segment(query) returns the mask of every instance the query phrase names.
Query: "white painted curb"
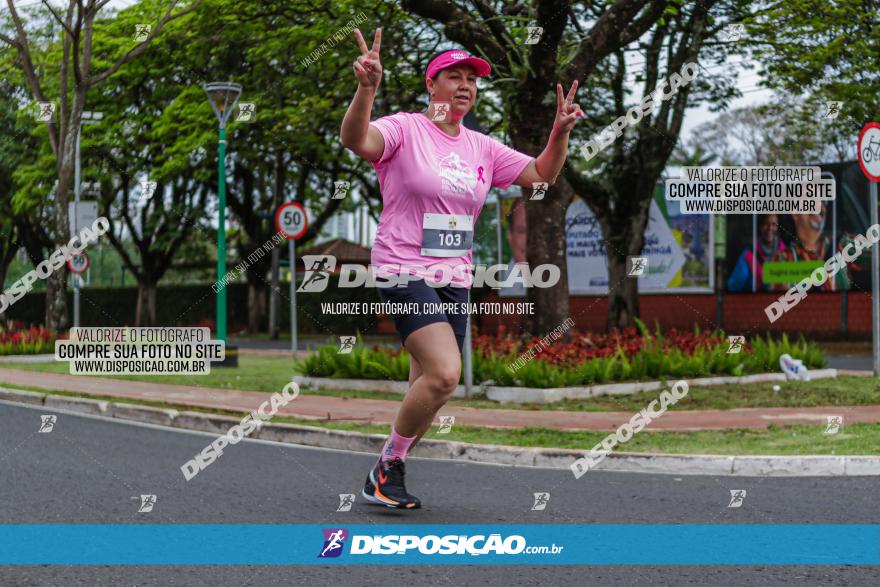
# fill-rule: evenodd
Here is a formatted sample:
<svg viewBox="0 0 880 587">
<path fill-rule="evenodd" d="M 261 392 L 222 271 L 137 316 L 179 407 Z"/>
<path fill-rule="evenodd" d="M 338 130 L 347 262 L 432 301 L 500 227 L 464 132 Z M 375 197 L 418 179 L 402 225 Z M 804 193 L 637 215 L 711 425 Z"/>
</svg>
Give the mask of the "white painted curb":
<svg viewBox="0 0 880 587">
<path fill-rule="evenodd" d="M 553 388 L 536 388 L 483 385 L 475 385 L 474 388 L 485 395 L 491 401 L 516 403 L 550 403 L 565 399 L 583 399 L 604 395 L 627 395 L 642 392 L 658 391 L 664 387 L 663 383 L 658 381 L 604 384 L 588 386 Z M 405 394 L 410 386 L 406 381 L 325 378 L 296 375 L 293 379 L 302 389 L 363 390 Z M 725 376 L 685 379 L 690 387 L 729 384 L 742 384 L 787 381 L 783 373 L 767 373 L 742 376 Z M 838 370 L 833 368 L 809 371 L 812 379 L 837 378 Z M 452 397 L 465 398 L 465 386 L 459 383 Z M 670 382 L 678 379 L 670 378 Z"/>
<path fill-rule="evenodd" d="M 880 476 L 880 456 L 735 456 L 713 455 L 669 455 L 646 453 L 610 453 L 595 470 L 683 475 L 707 475 L 798 477 L 837 476 Z M 63 410 L 213 433 L 220 435 L 241 421 L 241 417 L 227 416 L 159 408 L 123 403 L 38 393 L 0 387 L 0 400 Z M 587 453 L 577 450 L 485 445 L 423 438 L 413 451 L 412 456 L 555 469 L 569 469 L 572 463 Z M 361 452 L 377 452 L 383 446 L 386 436 L 300 425 L 269 423 L 249 437 L 292 444 Z"/>
</svg>

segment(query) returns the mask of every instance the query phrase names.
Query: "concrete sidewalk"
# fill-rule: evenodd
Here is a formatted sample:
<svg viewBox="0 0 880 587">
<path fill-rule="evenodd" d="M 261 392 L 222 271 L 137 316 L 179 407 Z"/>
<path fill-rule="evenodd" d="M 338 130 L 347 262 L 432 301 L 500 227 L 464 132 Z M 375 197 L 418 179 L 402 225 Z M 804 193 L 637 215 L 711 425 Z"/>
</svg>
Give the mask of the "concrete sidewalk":
<svg viewBox="0 0 880 587">
<path fill-rule="evenodd" d="M 269 393 L 153 383 L 84 376 L 43 373 L 5 368 L 0 370 L 0 384 L 34 387 L 49 391 L 62 391 L 129 399 L 144 400 L 195 407 L 250 412 L 269 397 Z M 765 428 L 769 425 L 808 424 L 822 424 L 829 415 L 842 416 L 845 423 L 880 423 L 880 405 L 873 406 L 788 408 L 744 408 L 728 410 L 670 411 L 650 424 L 652 430 L 682 431 L 739 428 Z M 441 410 L 441 415 L 455 417 L 456 424 L 497 428 L 518 428 L 534 426 L 563 430 L 612 430 L 631 418 L 632 412 L 586 412 L 501 409 L 483 409 L 447 406 Z M 360 422 L 366 424 L 392 424 L 400 405 L 399 401 L 339 398 L 302 393 L 297 399 L 279 410 L 281 415 L 312 420 Z"/>
</svg>

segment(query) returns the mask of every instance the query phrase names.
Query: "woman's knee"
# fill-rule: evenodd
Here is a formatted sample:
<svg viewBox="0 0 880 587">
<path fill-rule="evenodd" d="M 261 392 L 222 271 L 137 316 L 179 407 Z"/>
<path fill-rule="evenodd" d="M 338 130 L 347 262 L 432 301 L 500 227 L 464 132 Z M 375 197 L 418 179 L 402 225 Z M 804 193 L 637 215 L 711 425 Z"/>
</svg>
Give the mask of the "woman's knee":
<svg viewBox="0 0 880 587">
<path fill-rule="evenodd" d="M 422 371 L 422 378 L 426 380 L 429 388 L 438 395 L 450 395 L 455 389 L 461 376 L 461 355 L 453 331 L 448 323 L 432 323 L 410 334 L 405 341 L 405 346 L 411 356 L 418 357 L 417 361 Z"/>
<path fill-rule="evenodd" d="M 433 388 L 443 394 L 449 394 L 453 393 L 460 380 L 461 374 L 461 361 L 456 356 L 456 360 L 449 360 L 443 361 L 425 372 L 425 375 L 432 384 Z"/>
</svg>

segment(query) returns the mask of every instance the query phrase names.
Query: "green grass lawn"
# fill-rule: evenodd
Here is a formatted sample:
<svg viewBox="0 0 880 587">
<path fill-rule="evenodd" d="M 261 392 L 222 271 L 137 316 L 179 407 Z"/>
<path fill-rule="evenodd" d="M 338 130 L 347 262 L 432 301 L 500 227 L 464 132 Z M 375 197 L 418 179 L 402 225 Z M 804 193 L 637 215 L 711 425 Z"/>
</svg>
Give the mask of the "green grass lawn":
<svg viewBox="0 0 880 587">
<path fill-rule="evenodd" d="M 669 408 L 673 410 L 726 409 L 741 407 L 792 407 L 866 405 L 880 404 L 880 382 L 876 378 L 858 377 L 839 377 L 808 382 L 780 382 L 780 392 L 773 392 L 773 383 L 738 385 L 732 384 L 691 388 L 687 397 Z M 271 392 L 279 391 L 293 376 L 293 359 L 242 354 L 239 358 L 239 366 L 234 368 L 213 367 L 210 374 L 198 376 L 153 376 L 145 375 L 115 376 L 120 379 L 175 384 L 182 384 L 218 388 Z M 655 391 L 629 395 L 602 396 L 581 400 L 566 400 L 550 404 L 501 404 L 476 397 L 471 400 L 451 400 L 450 405 L 493 409 L 504 408 L 532 410 L 619 411 L 636 412 L 658 396 Z M 308 393 L 331 396 L 399 401 L 401 394 L 370 391 L 336 390 L 312 390 Z M 56 373 L 69 373 L 68 363 L 0 363 L 0 367 Z"/>
<path fill-rule="evenodd" d="M 741 429 L 717 431 L 653 432 L 647 429 L 616 448 L 615 452 L 646 452 L 672 454 L 767 455 L 880 455 L 880 424 L 845 424 L 838 434 L 824 435 L 824 422 L 813 425 L 771 426 L 766 429 Z M 482 444 L 572 449 L 587 451 L 601 441 L 608 433 L 600 431 L 560 431 L 537 427 L 514 429 L 496 429 L 456 425 L 446 434 L 437 434 L 438 426 L 434 426 L 423 438 Z M 335 421 L 318 421 L 276 416 L 271 422 L 297 424 L 365 433 L 388 434 L 388 426 Z M 158 402 L 124 400 L 128 403 L 243 417 L 244 413 L 221 410 L 211 410 Z M 118 401 L 116 397 L 60 392 L 53 392 L 61 395 Z"/>
</svg>

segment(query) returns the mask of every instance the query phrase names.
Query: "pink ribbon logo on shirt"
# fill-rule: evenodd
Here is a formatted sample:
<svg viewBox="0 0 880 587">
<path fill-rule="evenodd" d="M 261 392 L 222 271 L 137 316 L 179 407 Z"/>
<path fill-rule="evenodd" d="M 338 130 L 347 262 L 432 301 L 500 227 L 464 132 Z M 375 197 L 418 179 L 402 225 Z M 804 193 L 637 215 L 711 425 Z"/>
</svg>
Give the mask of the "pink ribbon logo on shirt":
<svg viewBox="0 0 880 587">
<path fill-rule="evenodd" d="M 479 166 L 477 170 L 478 172 L 478 179 L 484 183 L 486 183 L 485 179 L 483 177 L 484 166 Z"/>
</svg>

